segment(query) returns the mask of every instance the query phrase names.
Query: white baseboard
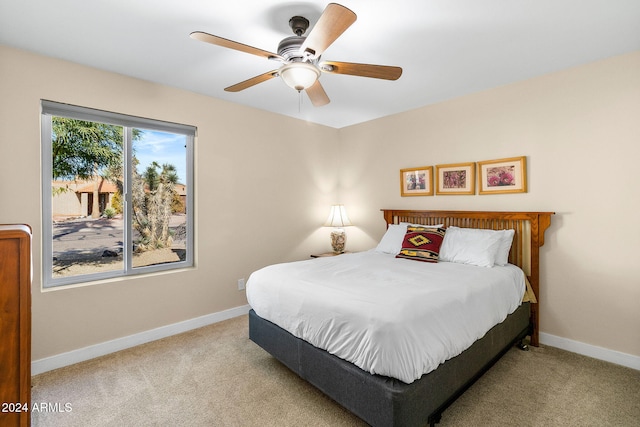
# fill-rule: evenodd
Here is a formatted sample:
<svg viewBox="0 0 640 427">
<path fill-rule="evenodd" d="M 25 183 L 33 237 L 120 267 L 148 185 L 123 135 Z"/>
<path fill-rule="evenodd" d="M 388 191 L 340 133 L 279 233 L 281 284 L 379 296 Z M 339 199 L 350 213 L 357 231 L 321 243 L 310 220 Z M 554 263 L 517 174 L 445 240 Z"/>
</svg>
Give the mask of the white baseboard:
<svg viewBox="0 0 640 427">
<path fill-rule="evenodd" d="M 251 308 L 248 304 L 219 312 L 180 322 L 109 341 L 34 361 L 31 365 L 31 375 L 37 375 L 52 370 L 98 357 L 160 339 L 247 314 Z M 640 357 L 596 346 L 541 332 L 539 336 L 540 343 L 546 345 L 601 360 L 628 367 L 633 369 L 640 370 Z"/>
<path fill-rule="evenodd" d="M 633 369 L 640 370 L 640 356 L 637 356 L 608 349 L 548 334 L 540 332 L 539 337 L 540 343 L 546 345 L 601 360 L 628 367 Z"/>
<path fill-rule="evenodd" d="M 31 365 L 31 375 L 37 375 L 52 370 L 84 361 L 156 340 L 174 335 L 236 317 L 247 314 L 251 308 L 248 304 L 234 308 L 157 328 L 132 335 L 120 338 L 34 361 Z"/>
</svg>

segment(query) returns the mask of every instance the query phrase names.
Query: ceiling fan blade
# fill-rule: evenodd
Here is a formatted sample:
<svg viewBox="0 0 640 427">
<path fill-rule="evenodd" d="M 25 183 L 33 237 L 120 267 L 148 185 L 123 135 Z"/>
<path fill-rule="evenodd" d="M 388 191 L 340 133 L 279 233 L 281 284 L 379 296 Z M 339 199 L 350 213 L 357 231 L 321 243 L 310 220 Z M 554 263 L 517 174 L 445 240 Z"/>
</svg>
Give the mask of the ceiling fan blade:
<svg viewBox="0 0 640 427">
<path fill-rule="evenodd" d="M 278 75 L 278 70 L 273 70 L 268 72 L 254 77 L 226 88 L 223 90 L 230 92 L 238 92 L 253 86 L 271 79 Z"/>
<path fill-rule="evenodd" d="M 270 59 L 276 59 L 284 61 L 284 58 L 277 54 L 247 45 L 203 32 L 199 31 L 195 31 L 190 34 L 190 37 L 197 40 L 228 48 L 251 54 Z"/>
<path fill-rule="evenodd" d="M 341 62 L 334 61 L 323 61 L 318 65 L 323 72 L 339 74 L 344 74 L 357 76 L 391 80 L 397 80 L 401 75 L 403 70 L 399 67 L 391 66 L 365 64 Z"/>
<path fill-rule="evenodd" d="M 310 99 L 312 103 L 315 107 L 319 107 L 328 104 L 330 100 L 318 79 L 314 84 L 305 90 Z"/>
<path fill-rule="evenodd" d="M 309 52 L 317 58 L 350 26 L 355 22 L 357 18 L 355 13 L 346 7 L 331 2 L 325 9 L 317 22 L 301 47 L 301 52 Z"/>
</svg>

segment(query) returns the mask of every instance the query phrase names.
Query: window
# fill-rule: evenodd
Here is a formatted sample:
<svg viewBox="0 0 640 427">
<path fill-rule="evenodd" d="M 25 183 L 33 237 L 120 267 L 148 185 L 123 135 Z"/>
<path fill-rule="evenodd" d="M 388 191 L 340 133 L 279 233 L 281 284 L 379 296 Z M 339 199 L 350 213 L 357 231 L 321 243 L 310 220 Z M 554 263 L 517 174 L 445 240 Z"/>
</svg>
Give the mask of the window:
<svg viewBox="0 0 640 427">
<path fill-rule="evenodd" d="M 190 126 L 136 117 L 42 100 L 43 238 L 43 264 L 44 288 L 157 271 L 193 266 L 193 147 L 196 129 Z"/>
</svg>

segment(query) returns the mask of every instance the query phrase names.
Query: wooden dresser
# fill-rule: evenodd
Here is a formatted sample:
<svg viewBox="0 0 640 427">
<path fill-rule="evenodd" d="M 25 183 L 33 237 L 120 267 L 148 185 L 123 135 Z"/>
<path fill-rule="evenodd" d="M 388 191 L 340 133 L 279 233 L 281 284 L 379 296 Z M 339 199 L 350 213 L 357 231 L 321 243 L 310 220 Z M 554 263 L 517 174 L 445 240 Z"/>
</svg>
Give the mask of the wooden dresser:
<svg viewBox="0 0 640 427">
<path fill-rule="evenodd" d="M 25 225 L 0 225 L 0 406 L 0 426 L 30 426 L 31 396 L 30 389 L 31 383 L 31 228 Z"/>
</svg>

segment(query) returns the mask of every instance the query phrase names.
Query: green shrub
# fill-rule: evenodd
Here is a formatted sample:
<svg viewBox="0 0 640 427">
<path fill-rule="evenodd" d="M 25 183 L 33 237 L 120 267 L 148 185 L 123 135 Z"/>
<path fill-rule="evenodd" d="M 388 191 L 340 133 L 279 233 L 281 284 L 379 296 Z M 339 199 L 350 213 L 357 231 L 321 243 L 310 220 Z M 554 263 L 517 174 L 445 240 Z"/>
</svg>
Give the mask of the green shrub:
<svg viewBox="0 0 640 427">
<path fill-rule="evenodd" d="M 111 207 L 107 207 L 103 212 L 103 216 L 109 219 L 113 218 L 116 214 L 116 211 Z"/>
<path fill-rule="evenodd" d="M 122 195 L 119 190 L 112 196 L 111 201 L 111 206 L 115 211 L 118 214 L 122 213 L 123 210 Z"/>
</svg>

